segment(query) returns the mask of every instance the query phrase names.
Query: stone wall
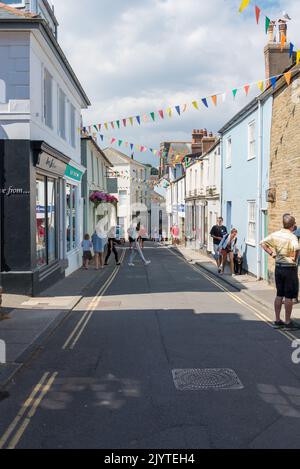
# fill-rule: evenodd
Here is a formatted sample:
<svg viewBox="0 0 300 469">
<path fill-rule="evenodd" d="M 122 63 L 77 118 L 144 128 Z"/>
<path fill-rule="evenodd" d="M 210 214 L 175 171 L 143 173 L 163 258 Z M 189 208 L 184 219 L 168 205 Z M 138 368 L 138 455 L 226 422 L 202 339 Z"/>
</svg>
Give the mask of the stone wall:
<svg viewBox="0 0 300 469">
<path fill-rule="evenodd" d="M 271 141 L 270 164 L 270 189 L 276 190 L 275 202 L 269 204 L 269 233 L 280 230 L 282 226 L 282 218 L 284 214 L 289 213 L 294 214 L 299 227 L 300 225 L 300 182 L 298 178 L 300 174 L 300 101 L 299 97 L 300 93 L 300 81 L 297 77 L 289 87 L 285 86 L 275 93 L 274 97 L 272 122 Z M 273 260 L 269 258 L 269 279 L 273 283 L 275 266 Z"/>
</svg>

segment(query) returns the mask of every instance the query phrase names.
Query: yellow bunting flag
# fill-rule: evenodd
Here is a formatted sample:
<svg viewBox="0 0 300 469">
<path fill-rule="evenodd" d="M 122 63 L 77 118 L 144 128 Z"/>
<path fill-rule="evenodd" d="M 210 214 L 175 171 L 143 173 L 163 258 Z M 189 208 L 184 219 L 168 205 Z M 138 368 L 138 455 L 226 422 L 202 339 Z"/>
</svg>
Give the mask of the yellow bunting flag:
<svg viewBox="0 0 300 469">
<path fill-rule="evenodd" d="M 284 74 L 284 76 L 289 87 L 289 84 L 290 86 L 292 76 L 292 72 L 288 72 Z"/>
<path fill-rule="evenodd" d="M 249 6 L 250 0 L 242 0 L 239 10 L 239 13 L 241 13 Z"/>
<path fill-rule="evenodd" d="M 298 65 L 300 61 L 300 51 L 297 51 L 296 60 L 296 64 Z"/>
<path fill-rule="evenodd" d="M 168 107 L 167 112 L 170 118 L 172 117 L 172 110 L 173 109 L 169 108 Z"/>
<path fill-rule="evenodd" d="M 104 127 L 105 127 L 107 131 L 108 129 L 108 123 L 104 123 Z"/>
<path fill-rule="evenodd" d="M 217 106 L 217 97 L 215 94 L 213 97 L 212 95 L 212 100 L 214 105 Z"/>
<path fill-rule="evenodd" d="M 198 103 L 199 102 L 195 101 L 192 103 L 195 108 L 195 109 L 199 110 Z"/>
<path fill-rule="evenodd" d="M 261 91 L 262 93 L 264 90 L 264 82 L 263 81 L 259 81 L 258 83 L 258 87 Z"/>
</svg>

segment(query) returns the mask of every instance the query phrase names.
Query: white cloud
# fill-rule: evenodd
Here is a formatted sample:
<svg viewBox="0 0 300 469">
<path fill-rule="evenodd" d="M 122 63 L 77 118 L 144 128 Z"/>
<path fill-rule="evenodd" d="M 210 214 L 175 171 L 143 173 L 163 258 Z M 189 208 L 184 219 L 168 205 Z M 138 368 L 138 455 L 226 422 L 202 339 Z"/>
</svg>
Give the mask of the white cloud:
<svg viewBox="0 0 300 469">
<path fill-rule="evenodd" d="M 101 0 L 86 0 L 82 2 L 54 0 L 57 16 L 60 23 L 59 40 L 93 104 L 92 108 L 84 114 L 85 123 L 102 122 L 161 109 L 169 105 L 183 104 L 213 93 L 231 89 L 264 77 L 264 59 L 263 50 L 266 40 L 263 23 L 258 27 L 253 13 L 250 9 L 240 16 L 237 12 L 241 0 L 211 0 L 207 2 L 196 0 Z M 213 108 L 199 112 L 191 110 L 182 117 L 156 124 L 150 123 L 142 126 L 119 131 L 116 135 L 134 142 L 158 148 L 161 140 L 189 139 L 193 128 L 207 128 L 216 131 L 246 103 L 246 99 L 237 97 L 235 103 L 229 96 L 227 102 L 217 110 Z M 297 37 L 297 23 L 300 13 L 299 1 L 289 0 L 282 2 L 272 2 L 274 10 L 266 6 L 266 12 L 275 17 L 285 10 L 295 19 L 290 25 L 291 37 Z M 262 7 L 270 2 L 260 1 Z"/>
</svg>

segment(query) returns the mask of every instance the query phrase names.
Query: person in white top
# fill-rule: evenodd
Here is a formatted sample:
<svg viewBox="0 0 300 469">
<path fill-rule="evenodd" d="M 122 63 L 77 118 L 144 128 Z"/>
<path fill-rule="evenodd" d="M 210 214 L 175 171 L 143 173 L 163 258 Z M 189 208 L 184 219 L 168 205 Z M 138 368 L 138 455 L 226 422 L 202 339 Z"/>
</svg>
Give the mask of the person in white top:
<svg viewBox="0 0 300 469">
<path fill-rule="evenodd" d="M 150 260 L 146 260 L 143 254 L 139 240 L 140 236 L 140 222 L 136 227 L 135 229 L 131 230 L 131 237 L 134 241 L 134 248 L 131 250 L 129 264 L 130 267 L 134 267 L 134 263 L 133 263 L 136 253 L 137 252 L 142 260 L 146 266 L 152 263 L 151 262 Z"/>
</svg>

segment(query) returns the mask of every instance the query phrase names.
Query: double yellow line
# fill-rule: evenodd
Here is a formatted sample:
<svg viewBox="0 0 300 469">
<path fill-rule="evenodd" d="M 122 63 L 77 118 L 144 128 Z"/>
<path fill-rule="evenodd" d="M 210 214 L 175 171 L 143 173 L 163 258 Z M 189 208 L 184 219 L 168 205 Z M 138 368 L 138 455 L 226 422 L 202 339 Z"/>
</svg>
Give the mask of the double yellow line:
<svg viewBox="0 0 300 469">
<path fill-rule="evenodd" d="M 190 264 L 187 260 L 171 250 L 172 254 L 179 258 L 183 262 L 191 267 L 193 270 L 213 284 L 228 295 L 232 300 L 236 302 L 250 310 L 256 317 L 267 324 L 274 329 L 273 324 L 271 318 L 265 315 L 264 313 L 248 303 L 235 294 L 231 292 L 224 286 L 218 282 L 218 281 L 207 274 L 200 268 L 195 267 L 195 266 Z M 283 335 L 287 338 L 292 342 L 299 339 L 299 337 L 297 337 L 293 334 L 289 332 L 278 329 L 277 331 Z"/>
<path fill-rule="evenodd" d="M 15 449 L 31 421 L 38 409 L 42 401 L 50 390 L 58 374 L 57 372 L 52 374 L 48 372 L 43 375 L 43 376 L 21 408 L 17 416 L 9 426 L 6 431 L 0 439 L 0 449 Z"/>
<path fill-rule="evenodd" d="M 101 287 L 94 298 L 90 303 L 87 310 L 81 319 L 75 327 L 67 339 L 62 348 L 64 350 L 73 350 L 86 328 L 101 300 L 119 272 L 121 266 L 117 266 L 112 273 L 105 283 Z M 121 264 L 126 256 L 126 251 L 123 251 L 121 258 Z"/>
</svg>

